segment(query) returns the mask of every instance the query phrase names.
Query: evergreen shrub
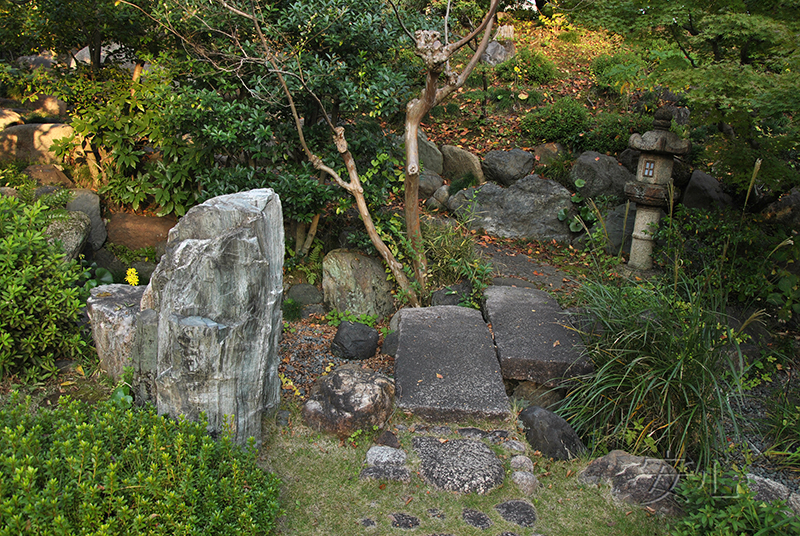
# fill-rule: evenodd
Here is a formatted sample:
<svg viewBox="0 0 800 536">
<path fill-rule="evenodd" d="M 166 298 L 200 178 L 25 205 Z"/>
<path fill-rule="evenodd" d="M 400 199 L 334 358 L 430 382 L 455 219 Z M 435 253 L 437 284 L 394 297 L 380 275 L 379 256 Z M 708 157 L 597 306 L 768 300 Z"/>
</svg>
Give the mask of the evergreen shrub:
<svg viewBox="0 0 800 536">
<path fill-rule="evenodd" d="M 545 84 L 558 78 L 558 70 L 553 62 L 543 54 L 537 51 L 533 51 L 528 48 L 520 48 L 514 56 L 496 66 L 496 72 L 498 77 L 502 80 L 508 82 L 515 82 L 519 81 L 528 84 L 534 85 Z"/>
<path fill-rule="evenodd" d="M 24 382 L 56 374 L 55 360 L 59 358 L 79 359 L 88 353 L 88 346 L 82 336 L 78 322 L 82 303 L 79 285 L 83 271 L 76 262 L 66 262 L 59 244 L 50 243 L 44 229 L 52 218 L 46 205 L 39 201 L 29 205 L 13 197 L 0 196 L 0 375 L 20 374 Z"/>
<path fill-rule="evenodd" d="M 653 128 L 653 117 L 630 114 L 622 114 L 602 112 L 596 116 L 591 127 L 583 137 L 582 143 L 583 149 L 606 153 L 617 154 L 627 149 L 631 133 L 643 133 Z"/>
<path fill-rule="evenodd" d="M 106 401 L 93 406 L 77 401 L 61 402 L 55 409 L 34 411 L 30 402 L 14 394 L 0 411 L 0 471 L 2 482 L 0 497 L 0 536 L 24 534 L 55 535 L 93 534 L 116 535 L 139 534 L 162 535 L 265 535 L 271 532 L 279 515 L 278 494 L 279 479 L 256 466 L 256 449 L 251 445 L 246 449 L 238 448 L 226 435 L 215 441 L 206 432 L 206 422 L 196 423 L 157 416 L 155 408 L 125 410 L 125 404 Z"/>
<path fill-rule="evenodd" d="M 582 143 L 581 139 L 589 124 L 589 115 L 587 110 L 578 100 L 568 97 L 563 97 L 552 104 L 538 108 L 522 118 L 520 124 L 521 130 L 533 139 L 550 142 L 562 142 L 574 147 Z"/>
</svg>

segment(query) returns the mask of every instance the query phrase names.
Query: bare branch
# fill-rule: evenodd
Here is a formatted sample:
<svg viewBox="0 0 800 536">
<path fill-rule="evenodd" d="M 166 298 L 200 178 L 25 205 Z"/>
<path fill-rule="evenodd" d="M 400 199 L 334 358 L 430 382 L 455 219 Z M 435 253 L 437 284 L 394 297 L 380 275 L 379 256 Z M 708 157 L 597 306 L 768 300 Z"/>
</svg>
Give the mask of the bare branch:
<svg viewBox="0 0 800 536">
<path fill-rule="evenodd" d="M 466 36 L 459 41 L 451 45 L 448 45 L 448 48 L 452 48 L 453 52 L 457 51 L 478 35 L 488 25 L 493 22 L 494 16 L 498 8 L 499 0 L 492 0 L 489 11 L 479 26 Z"/>
</svg>

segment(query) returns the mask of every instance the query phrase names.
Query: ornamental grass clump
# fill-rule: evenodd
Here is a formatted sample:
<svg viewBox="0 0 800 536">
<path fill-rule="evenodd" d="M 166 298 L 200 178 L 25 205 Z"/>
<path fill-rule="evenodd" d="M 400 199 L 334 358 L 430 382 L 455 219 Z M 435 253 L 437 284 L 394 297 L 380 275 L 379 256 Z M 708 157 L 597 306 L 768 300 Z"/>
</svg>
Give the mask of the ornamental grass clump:
<svg viewBox="0 0 800 536">
<path fill-rule="evenodd" d="M 215 442 L 206 432 L 206 422 L 195 423 L 158 416 L 154 408 L 126 410 L 124 404 L 108 401 L 92 406 L 77 401 L 61 402 L 56 409 L 34 411 L 30 401 L 14 394 L 0 411 L 0 536 L 24 534 L 57 535 L 90 534 L 120 535 L 137 534 L 166 535 L 267 535 L 273 530 L 278 514 L 278 479 L 256 466 L 256 450 L 251 444 L 247 449 L 237 448 L 226 435 Z"/>
<path fill-rule="evenodd" d="M 689 281 L 666 285 L 625 280 L 617 284 L 596 282 L 586 283 L 581 290 L 586 329 L 582 333 L 587 353 L 594 365 L 594 373 L 580 377 L 572 384 L 564 405 L 558 412 L 597 450 L 620 448 L 636 453 L 655 454 L 674 460 L 706 466 L 738 431 L 736 409 L 742 394 L 742 380 L 747 368 L 739 345 L 747 337 L 741 332 L 756 316 L 752 317 L 737 330 L 732 329 L 724 312 L 724 302 Z"/>
</svg>

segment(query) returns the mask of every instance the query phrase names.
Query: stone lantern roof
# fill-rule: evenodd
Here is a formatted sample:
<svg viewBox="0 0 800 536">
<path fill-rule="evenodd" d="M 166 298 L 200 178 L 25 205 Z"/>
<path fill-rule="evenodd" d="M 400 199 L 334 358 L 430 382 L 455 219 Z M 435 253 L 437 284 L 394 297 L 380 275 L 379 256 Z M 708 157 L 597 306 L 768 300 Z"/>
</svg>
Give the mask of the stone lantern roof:
<svg viewBox="0 0 800 536">
<path fill-rule="evenodd" d="M 645 153 L 653 153 L 669 155 L 683 155 L 688 153 L 691 148 L 691 142 L 680 138 L 677 134 L 669 131 L 672 117 L 672 114 L 667 107 L 661 107 L 656 111 L 654 121 L 654 129 L 643 134 L 633 133 L 629 140 L 629 146 L 633 149 L 641 151 Z"/>
</svg>

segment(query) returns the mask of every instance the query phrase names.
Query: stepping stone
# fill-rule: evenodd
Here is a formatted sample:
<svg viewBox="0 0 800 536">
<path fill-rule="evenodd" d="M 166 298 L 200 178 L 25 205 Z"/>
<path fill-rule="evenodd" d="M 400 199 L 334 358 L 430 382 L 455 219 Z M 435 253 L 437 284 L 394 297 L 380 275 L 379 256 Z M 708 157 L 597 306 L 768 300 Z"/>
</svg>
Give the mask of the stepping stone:
<svg viewBox="0 0 800 536">
<path fill-rule="evenodd" d="M 545 292 L 526 288 L 500 287 L 491 286 L 485 290 L 485 314 L 492 327 L 503 378 L 534 381 L 547 387 L 554 387 L 560 379 L 592 372 L 592 364 L 581 356 L 580 339 L 576 331 L 569 329 L 567 319 L 557 302 Z"/>
<path fill-rule="evenodd" d="M 408 530 L 416 528 L 420 525 L 420 520 L 413 516 L 403 513 L 396 513 L 389 515 L 391 522 L 392 527 L 397 528 Z"/>
<path fill-rule="evenodd" d="M 360 522 L 362 526 L 369 528 L 373 528 L 377 526 L 377 524 L 374 520 L 367 518 L 363 518 Z"/>
<path fill-rule="evenodd" d="M 537 518 L 534 507 L 526 501 L 520 500 L 510 500 L 495 506 L 495 508 L 503 519 L 511 523 L 524 527 L 533 527 Z"/>
<path fill-rule="evenodd" d="M 492 526 L 492 522 L 488 515 L 476 510 L 464 508 L 462 515 L 462 518 L 468 525 L 485 530 Z"/>
<path fill-rule="evenodd" d="M 479 311 L 455 306 L 439 306 L 426 308 L 406 309 L 400 311 L 398 348 L 395 358 L 395 378 L 398 394 L 397 407 L 432 420 L 456 420 L 470 417 L 494 419 L 504 419 L 509 416 L 510 409 L 491 335 Z"/>
<path fill-rule="evenodd" d="M 434 518 L 441 519 L 445 519 L 445 513 L 438 509 L 432 508 L 427 510 L 429 517 Z"/>
<path fill-rule="evenodd" d="M 367 452 L 366 457 L 367 465 L 372 466 L 397 465 L 404 465 L 407 457 L 405 452 L 401 449 L 384 446 L 372 446 Z"/>
<path fill-rule="evenodd" d="M 407 483 L 411 481 L 411 473 L 406 467 L 394 465 L 385 465 L 381 466 L 372 466 L 364 468 L 359 474 L 359 479 L 364 480 L 393 481 Z"/>
<path fill-rule="evenodd" d="M 430 437 L 415 437 L 412 444 L 420 459 L 419 474 L 427 483 L 440 490 L 484 494 L 502 484 L 505 474 L 503 465 L 491 449 L 482 442 L 468 439 L 458 439 L 442 442 L 438 439 Z"/>
</svg>

